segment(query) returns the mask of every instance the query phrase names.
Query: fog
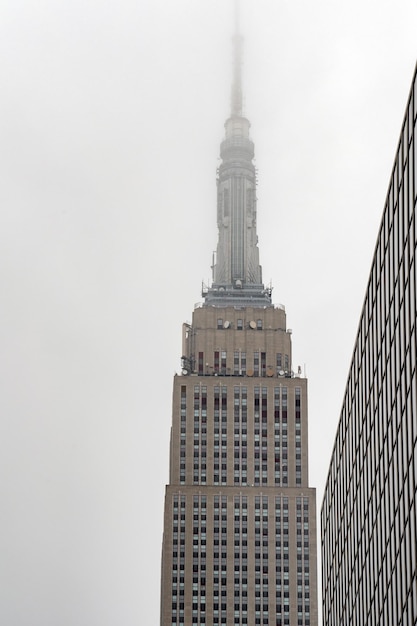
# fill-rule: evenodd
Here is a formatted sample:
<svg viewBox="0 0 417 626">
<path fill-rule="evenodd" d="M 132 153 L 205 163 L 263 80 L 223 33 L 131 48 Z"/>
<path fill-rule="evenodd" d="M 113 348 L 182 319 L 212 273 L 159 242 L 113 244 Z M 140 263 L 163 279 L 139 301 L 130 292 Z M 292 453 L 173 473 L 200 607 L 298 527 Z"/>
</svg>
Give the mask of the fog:
<svg viewBox="0 0 417 626">
<path fill-rule="evenodd" d="M 164 487 L 167 483 L 172 377 L 180 368 L 182 322 L 189 320 L 195 303 L 201 301 L 201 281 L 210 278 L 211 256 L 216 244 L 216 167 L 230 100 L 233 15 L 231 0 L 39 0 L 3 0 L 0 12 L 0 285 L 0 401 L 1 449 L 0 622 L 8 626 L 149 626 L 159 623 L 159 587 Z M 302 365 L 309 379 L 310 484 L 316 487 L 320 504 L 375 242 L 416 57 L 417 4 L 412 0 L 257 0 L 243 0 L 241 23 L 245 39 L 243 81 L 246 114 L 251 121 L 258 173 L 258 234 L 265 283 L 272 279 L 274 302 L 286 304 L 288 326 L 293 329 L 294 366 Z"/>
</svg>

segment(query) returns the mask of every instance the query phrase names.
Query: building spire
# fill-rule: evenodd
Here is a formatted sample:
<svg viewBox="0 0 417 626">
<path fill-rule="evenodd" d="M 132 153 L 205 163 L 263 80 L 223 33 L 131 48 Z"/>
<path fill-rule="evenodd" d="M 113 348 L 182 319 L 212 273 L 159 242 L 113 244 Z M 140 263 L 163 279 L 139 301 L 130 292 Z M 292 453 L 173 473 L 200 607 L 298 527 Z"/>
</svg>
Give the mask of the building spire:
<svg viewBox="0 0 417 626">
<path fill-rule="evenodd" d="M 231 102 L 231 116 L 242 116 L 242 65 L 243 61 L 242 57 L 243 45 L 243 38 L 240 32 L 240 5 L 239 0 L 235 0 L 234 4 L 235 20 L 235 32 L 233 38 L 233 64 L 234 62 L 233 71 L 233 80 Z"/>
<path fill-rule="evenodd" d="M 242 105 L 242 38 L 239 27 L 239 0 L 235 0 L 235 33 L 233 39 L 233 78 L 232 83 L 231 114 L 225 123 L 225 137 L 221 144 L 220 153 L 222 161 L 218 170 L 217 189 L 217 210 L 218 240 L 215 263 L 213 265 L 213 283 L 211 287 L 202 289 L 206 304 L 213 306 L 226 306 L 231 305 L 246 306 L 271 306 L 271 289 L 265 289 L 262 280 L 262 271 L 260 266 L 256 222 L 256 171 L 253 163 L 254 153 L 254 145 L 249 136 L 250 122 L 243 116 Z"/>
</svg>

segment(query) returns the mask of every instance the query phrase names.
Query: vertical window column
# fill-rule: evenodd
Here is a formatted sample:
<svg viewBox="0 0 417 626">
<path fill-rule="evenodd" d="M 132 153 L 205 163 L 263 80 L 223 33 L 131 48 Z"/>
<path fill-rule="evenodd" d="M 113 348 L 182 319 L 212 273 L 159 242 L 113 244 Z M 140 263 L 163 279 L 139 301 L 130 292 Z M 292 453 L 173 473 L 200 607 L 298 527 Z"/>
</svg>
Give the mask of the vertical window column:
<svg viewBox="0 0 417 626">
<path fill-rule="evenodd" d="M 241 473 L 241 483 L 246 486 L 247 482 L 247 386 L 241 388 L 241 467 L 240 465 Z"/>
<path fill-rule="evenodd" d="M 205 373 L 204 362 L 204 354 L 203 352 L 199 352 L 198 355 L 198 373 L 199 375 L 203 375 Z"/>
<path fill-rule="evenodd" d="M 266 376 L 266 352 L 261 352 L 260 354 L 261 358 L 260 362 L 261 366 L 261 376 L 264 377 Z"/>
<path fill-rule="evenodd" d="M 241 600 L 240 596 L 241 584 L 241 554 L 240 531 L 240 496 L 235 496 L 234 499 L 234 622 L 235 626 L 240 626 L 241 622 Z"/>
<path fill-rule="evenodd" d="M 192 624 L 198 626 L 206 623 L 206 535 L 207 503 L 206 496 L 201 496 L 195 495 L 193 498 L 193 575 L 192 598 Z"/>
<path fill-rule="evenodd" d="M 261 427 L 261 435 L 262 477 L 262 484 L 266 485 L 268 481 L 267 465 L 268 457 L 267 459 L 268 441 L 267 416 L 268 416 L 267 395 L 267 388 L 262 386 L 262 395 L 261 416 L 262 420 Z"/>
<path fill-rule="evenodd" d="M 247 514 L 247 496 L 235 496 L 234 501 L 234 622 L 235 626 L 245 625 L 248 623 L 247 612 Z"/>
<path fill-rule="evenodd" d="M 221 584 L 221 624 L 227 624 L 227 496 L 221 496 L 221 553 L 220 570 L 221 578 L 220 576 Z"/>
<path fill-rule="evenodd" d="M 254 485 L 260 485 L 260 388 L 255 386 L 254 391 L 254 449 L 253 456 L 254 462 L 253 466 L 254 474 Z"/>
<path fill-rule="evenodd" d="M 199 623 L 199 608 L 200 596 L 199 591 L 200 563 L 200 549 L 199 538 L 200 530 L 199 523 L 200 525 L 199 504 L 199 496 L 195 495 L 193 498 L 193 575 L 192 598 L 192 624 L 197 626 Z"/>
<path fill-rule="evenodd" d="M 206 484 L 207 480 L 207 386 L 203 385 L 201 388 L 201 438 L 200 442 L 201 446 L 200 473 L 200 484 Z"/>
<path fill-rule="evenodd" d="M 281 485 L 281 449 L 280 414 L 280 387 L 275 387 L 274 390 L 274 464 L 274 479 L 275 485 Z"/>
<path fill-rule="evenodd" d="M 172 585 L 171 592 L 172 596 L 171 615 L 171 620 L 174 625 L 178 624 L 179 598 L 179 575 L 178 571 L 179 559 L 179 531 L 179 506 L 178 495 L 174 495 L 173 500 L 173 525 L 172 548 Z"/>
<path fill-rule="evenodd" d="M 181 386 L 180 399 L 180 484 L 183 485 L 185 484 L 186 476 L 186 407 L 186 385 Z"/>
<path fill-rule="evenodd" d="M 234 353 L 233 371 L 233 375 L 238 376 L 246 374 L 246 352 L 238 350 L 237 349 Z"/>
<path fill-rule="evenodd" d="M 221 533 L 220 516 L 221 518 L 220 505 L 220 496 L 216 495 L 214 496 L 213 519 L 213 602 L 212 606 L 213 616 L 213 625 L 216 626 L 220 623 L 220 605 L 221 601 L 220 588 L 220 555 Z"/>
<path fill-rule="evenodd" d="M 185 509 L 186 503 L 185 496 L 174 495 L 173 500 L 173 520 L 172 565 L 172 594 L 171 617 L 172 624 L 180 626 L 184 626 L 184 588 L 185 566 Z"/>
<path fill-rule="evenodd" d="M 277 620 L 276 621 L 276 626 L 283 626 L 283 602 L 284 598 L 283 573 L 283 545 L 281 513 L 281 497 L 275 497 L 275 586 L 275 596 Z"/>
<path fill-rule="evenodd" d="M 262 570 L 261 574 L 262 578 L 262 625 L 269 625 L 269 540 L 268 507 L 268 496 L 262 496 Z"/>
<path fill-rule="evenodd" d="M 227 355 L 226 351 L 222 350 L 221 353 L 221 361 L 220 365 L 221 369 L 220 370 L 222 375 L 226 375 L 228 373 L 227 370 Z"/>
<path fill-rule="evenodd" d="M 288 355 L 285 355 L 284 362 L 284 369 L 286 373 L 289 372 L 290 368 L 289 357 Z"/>
<path fill-rule="evenodd" d="M 255 496 L 255 535 L 254 566 L 255 588 L 255 625 L 261 624 L 261 598 L 262 594 L 261 587 L 261 513 L 261 496 Z"/>
<path fill-rule="evenodd" d="M 298 486 L 302 484 L 302 471 L 301 460 L 302 456 L 301 445 L 301 388 L 296 386 L 295 391 L 295 473 L 296 485 Z"/>
<path fill-rule="evenodd" d="M 275 499 L 275 584 L 276 616 L 277 614 L 276 626 L 290 626 L 290 621 L 289 617 L 290 611 L 289 560 L 289 539 L 288 516 L 289 512 L 288 507 L 288 497 L 277 496 Z"/>
<path fill-rule="evenodd" d="M 207 386 L 194 385 L 194 410 L 193 433 L 193 484 L 206 484 L 207 480 Z"/>
<path fill-rule="evenodd" d="M 290 578 L 289 565 L 289 502 L 288 497 L 282 497 L 282 525 L 283 547 L 284 564 L 283 567 L 283 592 L 284 596 L 283 601 L 283 618 L 282 622 L 283 626 L 290 626 L 290 620 L 289 616 L 290 610 L 290 591 L 289 580 Z"/>
<path fill-rule="evenodd" d="M 234 464 L 234 484 L 240 484 L 240 467 L 241 463 L 240 452 L 240 387 L 235 385 L 234 390 L 234 456 L 233 462 Z"/>
<path fill-rule="evenodd" d="M 242 613 L 242 624 L 245 625 L 248 623 L 247 613 L 248 607 L 248 552 L 248 523 L 247 519 L 248 511 L 247 496 L 241 496 L 241 561 L 242 565 L 241 580 L 241 591 Z"/>
<path fill-rule="evenodd" d="M 234 386 L 234 484 L 247 484 L 247 387 Z"/>
<path fill-rule="evenodd" d="M 253 362 L 253 366 L 254 376 L 257 377 L 259 376 L 259 351 L 254 351 Z"/>
<path fill-rule="evenodd" d="M 247 363 L 246 356 L 246 352 L 242 351 L 241 352 L 240 356 L 241 358 L 241 373 L 242 375 L 246 375 L 246 369 Z"/>
<path fill-rule="evenodd" d="M 215 385 L 213 400 L 214 404 L 213 425 L 214 432 L 213 433 L 214 437 L 213 458 L 213 484 L 218 485 L 220 481 L 220 387 Z"/>
<path fill-rule="evenodd" d="M 288 483 L 288 387 L 281 387 L 281 432 L 282 454 L 282 483 L 285 487 Z"/>
<path fill-rule="evenodd" d="M 298 561 L 297 563 L 297 626 L 302 626 L 303 622 L 303 611 L 302 606 L 304 598 L 304 584 L 302 566 Z M 298 555 L 301 555 L 302 549 L 302 497 L 296 497 L 296 530 L 297 552 L 297 561 L 298 559 Z"/>
<path fill-rule="evenodd" d="M 194 388 L 193 419 L 193 483 L 198 485 L 199 479 L 200 450 L 200 386 L 195 384 Z"/>
<path fill-rule="evenodd" d="M 238 376 L 240 373 L 240 351 L 238 351 L 240 350 L 234 351 L 233 372 L 233 375 Z"/>
<path fill-rule="evenodd" d="M 296 497 L 296 528 L 297 550 L 297 626 L 310 626 L 310 614 L 309 555 L 309 503 L 307 497 Z"/>
<path fill-rule="evenodd" d="M 268 496 L 255 496 L 255 547 L 254 551 L 255 581 L 255 625 L 262 624 L 269 625 L 269 535 L 268 512 Z"/>
<path fill-rule="evenodd" d="M 223 484 L 227 483 L 227 387 L 221 385 L 221 453 L 221 483 Z"/>
</svg>

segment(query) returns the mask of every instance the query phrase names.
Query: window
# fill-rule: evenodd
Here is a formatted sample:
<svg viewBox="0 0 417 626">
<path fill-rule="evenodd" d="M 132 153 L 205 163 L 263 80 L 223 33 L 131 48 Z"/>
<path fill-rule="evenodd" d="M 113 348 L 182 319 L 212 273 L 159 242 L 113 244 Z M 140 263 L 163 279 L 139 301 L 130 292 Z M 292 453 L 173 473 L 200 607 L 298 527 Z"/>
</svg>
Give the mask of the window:
<svg viewBox="0 0 417 626">
<path fill-rule="evenodd" d="M 226 372 L 226 364 L 227 356 L 226 351 L 221 351 L 221 371 L 224 375 Z"/>
<path fill-rule="evenodd" d="M 198 355 L 198 374 L 201 375 L 204 373 L 204 354 L 203 352 L 199 352 Z"/>
</svg>

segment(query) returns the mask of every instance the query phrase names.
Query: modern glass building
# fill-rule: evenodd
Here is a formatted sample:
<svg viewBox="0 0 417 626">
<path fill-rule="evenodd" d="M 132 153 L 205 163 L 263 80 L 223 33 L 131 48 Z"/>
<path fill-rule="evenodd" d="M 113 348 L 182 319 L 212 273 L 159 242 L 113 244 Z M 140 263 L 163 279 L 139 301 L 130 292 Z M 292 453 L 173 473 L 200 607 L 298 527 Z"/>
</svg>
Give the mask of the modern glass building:
<svg viewBox="0 0 417 626">
<path fill-rule="evenodd" d="M 416 183 L 417 139 L 417 77 L 415 73 L 406 110 L 377 242 L 355 345 L 321 511 L 322 539 L 323 626 L 359 625 L 414 626 L 417 622 L 417 409 L 416 334 L 416 250 L 417 236 L 416 213 L 417 189 Z"/>
<path fill-rule="evenodd" d="M 166 487 L 162 560 L 161 626 L 224 625 L 317 626 L 317 563 L 315 490 L 309 487 L 308 466 L 307 382 L 300 370 L 294 371 L 291 354 L 291 332 L 287 327 L 284 306 L 272 304 L 271 290 L 263 285 L 257 241 L 256 175 L 253 163 L 254 146 L 249 136 L 249 122 L 242 114 L 241 69 L 241 37 L 236 35 L 231 115 L 226 122 L 218 178 L 217 220 L 219 236 L 211 286 L 203 289 L 203 302 L 194 309 L 191 323 L 183 326 L 182 374 L 174 377 L 169 483 Z"/>
</svg>

